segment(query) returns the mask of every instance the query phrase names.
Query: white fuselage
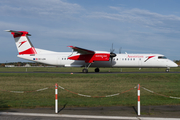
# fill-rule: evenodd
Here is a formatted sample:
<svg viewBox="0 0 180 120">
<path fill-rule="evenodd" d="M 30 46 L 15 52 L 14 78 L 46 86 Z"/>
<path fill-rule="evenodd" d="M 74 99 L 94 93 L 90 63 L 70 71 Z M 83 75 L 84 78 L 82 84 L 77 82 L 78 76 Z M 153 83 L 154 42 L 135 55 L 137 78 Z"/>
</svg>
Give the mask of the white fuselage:
<svg viewBox="0 0 180 120">
<path fill-rule="evenodd" d="M 165 67 L 163 68 L 177 67 L 177 64 L 176 64 L 172 61 L 164 57 L 163 55 L 159 54 L 117 54 L 117 56 L 112 59 L 114 60 L 110 61 L 95 61 L 89 66 L 92 67 L 136 67 L 140 68 L 147 67 L 158 67 L 156 68 Z M 43 63 L 51 65 L 67 67 L 82 67 L 86 65 L 85 61 L 81 60 L 72 60 L 68 59 L 69 56 L 80 55 L 74 52 L 73 51 L 73 55 L 72 52 L 57 52 L 47 51 L 35 48 L 37 49 L 35 50 L 39 53 L 38 54 L 28 55 L 18 55 L 18 57 L 28 60 L 32 61 L 37 62 Z M 41 52 L 42 50 L 42 54 Z"/>
</svg>

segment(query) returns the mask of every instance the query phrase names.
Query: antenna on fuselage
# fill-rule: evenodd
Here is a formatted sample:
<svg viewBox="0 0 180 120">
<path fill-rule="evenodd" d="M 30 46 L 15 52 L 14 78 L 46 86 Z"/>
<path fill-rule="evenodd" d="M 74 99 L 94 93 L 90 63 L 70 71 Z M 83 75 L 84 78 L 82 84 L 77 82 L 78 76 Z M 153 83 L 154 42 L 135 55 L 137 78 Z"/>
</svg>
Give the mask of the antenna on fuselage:
<svg viewBox="0 0 180 120">
<path fill-rule="evenodd" d="M 119 52 L 120 55 L 121 53 L 122 47 L 120 47 Z"/>
</svg>

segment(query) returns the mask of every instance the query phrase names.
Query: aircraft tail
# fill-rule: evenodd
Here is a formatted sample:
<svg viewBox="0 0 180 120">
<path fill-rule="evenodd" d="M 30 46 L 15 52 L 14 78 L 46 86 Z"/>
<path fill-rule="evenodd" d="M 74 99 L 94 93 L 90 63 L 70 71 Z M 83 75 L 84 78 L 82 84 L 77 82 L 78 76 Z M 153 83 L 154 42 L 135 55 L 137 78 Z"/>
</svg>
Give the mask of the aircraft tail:
<svg viewBox="0 0 180 120">
<path fill-rule="evenodd" d="M 29 39 L 28 36 L 32 36 L 26 31 L 18 31 L 10 30 L 6 30 L 7 32 L 11 32 L 11 33 L 13 36 L 15 40 L 16 46 L 19 53 L 19 55 L 28 54 L 37 54 L 36 50 Z"/>
</svg>

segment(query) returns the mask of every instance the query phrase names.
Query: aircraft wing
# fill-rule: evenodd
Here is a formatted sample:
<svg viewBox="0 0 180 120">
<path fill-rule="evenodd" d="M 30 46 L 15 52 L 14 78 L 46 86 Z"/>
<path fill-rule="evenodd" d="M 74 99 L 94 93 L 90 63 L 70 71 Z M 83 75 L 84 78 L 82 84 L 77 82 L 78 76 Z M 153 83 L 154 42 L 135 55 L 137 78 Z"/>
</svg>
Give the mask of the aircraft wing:
<svg viewBox="0 0 180 120">
<path fill-rule="evenodd" d="M 96 53 L 95 51 L 89 50 L 82 48 L 81 48 L 74 46 L 67 46 L 73 49 L 74 51 L 78 51 L 76 52 L 81 54 L 79 55 L 77 55 L 68 57 L 68 59 L 75 60 L 83 60 L 87 63 L 93 63 L 95 61 L 109 61 L 110 55 L 110 53 L 104 52 L 101 53 L 101 52 Z"/>
<path fill-rule="evenodd" d="M 73 49 L 75 51 L 77 51 L 77 53 L 84 54 L 95 54 L 95 51 L 89 50 L 82 48 L 74 46 L 67 46 Z"/>
</svg>

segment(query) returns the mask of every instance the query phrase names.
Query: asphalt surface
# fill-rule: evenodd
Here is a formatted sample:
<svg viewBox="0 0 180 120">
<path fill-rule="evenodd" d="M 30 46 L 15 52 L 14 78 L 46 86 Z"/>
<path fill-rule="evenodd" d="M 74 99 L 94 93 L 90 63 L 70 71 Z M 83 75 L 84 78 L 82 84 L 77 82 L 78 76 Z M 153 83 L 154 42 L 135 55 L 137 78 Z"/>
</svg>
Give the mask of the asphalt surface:
<svg viewBox="0 0 180 120">
<path fill-rule="evenodd" d="M 59 115 L 63 114 L 74 115 L 84 115 L 103 116 L 115 116 L 132 117 L 138 117 L 137 114 L 137 107 L 135 106 L 122 106 L 104 107 L 67 107 L 63 106 L 59 108 Z M 150 117 L 167 118 L 179 118 L 180 120 L 180 105 L 175 106 L 175 105 L 173 106 L 141 106 L 141 116 L 139 117 Z M 1 110 L 0 112 L 4 112 L 9 113 L 13 112 L 14 113 L 32 113 L 51 114 L 55 114 L 55 112 L 54 108 L 34 108 L 32 109 L 13 109 Z M 23 116 L 22 119 L 32 118 L 33 119 L 45 119 L 43 118 L 39 116 L 34 117 L 34 116 L 29 117 L 27 116 Z M 0 119 L 5 119 L 8 117 L 5 115 L 0 115 Z M 81 118 L 73 118 L 76 120 L 76 119 L 81 120 Z M 58 119 L 55 117 L 53 117 L 53 119 Z M 17 116 L 17 120 L 19 117 L 20 116 Z M 47 117 L 44 118 L 47 119 L 49 118 Z M 69 118 L 66 120 L 70 120 L 70 118 Z M 86 120 L 84 117 L 83 120 Z M 87 120 L 89 119 L 88 117 Z"/>
</svg>

